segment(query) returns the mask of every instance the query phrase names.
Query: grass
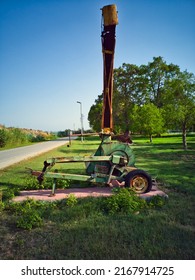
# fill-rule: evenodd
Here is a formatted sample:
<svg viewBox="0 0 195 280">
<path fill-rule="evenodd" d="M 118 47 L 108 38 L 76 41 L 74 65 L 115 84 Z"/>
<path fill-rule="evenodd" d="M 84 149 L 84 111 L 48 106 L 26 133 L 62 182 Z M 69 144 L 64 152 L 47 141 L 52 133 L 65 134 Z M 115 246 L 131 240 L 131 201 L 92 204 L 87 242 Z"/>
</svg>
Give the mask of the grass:
<svg viewBox="0 0 195 280">
<path fill-rule="evenodd" d="M 0 252 L 0 259 L 131 259 L 195 259 L 195 252 L 194 196 L 195 182 L 194 176 L 195 164 L 195 139 L 194 135 L 188 136 L 189 149 L 185 152 L 182 148 L 182 142 L 181 135 L 168 137 L 154 138 L 151 145 L 146 138 L 134 137 L 134 143 L 132 147 L 136 156 L 136 166 L 147 170 L 152 176 L 157 178 L 160 187 L 168 193 L 169 199 L 164 203 L 157 203 L 141 206 L 138 202 L 139 211 L 117 211 L 111 212 L 105 211 L 105 206 L 111 202 L 106 198 L 86 198 L 75 201 L 74 197 L 70 198 L 68 203 L 64 200 L 57 202 L 26 202 L 26 204 L 12 203 L 6 203 L 2 206 L 3 210 L 0 213 L 0 233 L 1 237 Z M 47 157 L 57 156 L 88 155 L 95 152 L 100 141 L 97 137 L 87 138 L 83 144 L 79 141 L 74 141 L 70 148 L 64 146 L 36 158 L 21 163 L 0 172 L 0 189 L 24 188 L 26 183 L 25 166 L 40 170 L 43 162 Z M 84 164 L 80 163 L 59 166 L 61 170 L 70 172 L 83 173 Z M 17 226 L 17 222 L 24 223 L 29 221 L 23 219 L 27 213 L 37 226 L 28 230 Z M 111 201 L 112 210 L 116 202 Z M 77 187 L 81 184 L 77 181 Z M 125 200 L 124 205 L 129 201 Z"/>
</svg>

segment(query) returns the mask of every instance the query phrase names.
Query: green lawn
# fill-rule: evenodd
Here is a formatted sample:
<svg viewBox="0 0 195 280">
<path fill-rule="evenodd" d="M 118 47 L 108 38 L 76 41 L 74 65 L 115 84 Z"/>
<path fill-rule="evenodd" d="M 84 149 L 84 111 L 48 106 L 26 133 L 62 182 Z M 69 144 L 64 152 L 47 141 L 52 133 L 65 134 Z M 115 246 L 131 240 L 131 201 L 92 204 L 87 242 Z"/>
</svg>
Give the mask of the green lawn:
<svg viewBox="0 0 195 280">
<path fill-rule="evenodd" d="M 167 201 L 158 200 L 152 204 L 140 203 L 136 198 L 126 199 L 122 196 L 116 199 L 100 198 L 86 198 L 77 200 L 73 197 L 59 202 L 38 202 L 28 201 L 22 204 L 5 202 L 1 202 L 0 225 L 1 244 L 0 249 L 0 259 L 195 259 L 195 221 L 194 217 L 195 209 L 195 180 L 194 176 L 195 166 L 195 135 L 188 136 L 188 151 L 183 151 L 182 146 L 182 139 L 180 135 L 157 138 L 154 138 L 152 145 L 146 138 L 134 137 L 132 148 L 136 157 L 136 166 L 147 171 L 157 179 L 159 186 L 170 196 Z M 98 137 L 89 137 L 82 143 L 78 140 L 74 141 L 70 148 L 64 146 L 43 155 L 21 163 L 0 172 L 0 186 L 5 200 L 6 196 L 6 190 L 24 189 L 30 185 L 29 175 L 25 172 L 25 167 L 41 170 L 43 161 L 49 157 L 56 156 L 89 155 L 95 152 L 100 141 Z M 59 170 L 78 173 L 84 173 L 84 163 L 79 163 L 60 165 Z M 119 200 L 123 203 L 122 208 L 115 210 Z M 34 227 L 30 230 L 26 229 L 33 222 Z M 75 186 L 83 187 L 78 181 Z"/>
</svg>

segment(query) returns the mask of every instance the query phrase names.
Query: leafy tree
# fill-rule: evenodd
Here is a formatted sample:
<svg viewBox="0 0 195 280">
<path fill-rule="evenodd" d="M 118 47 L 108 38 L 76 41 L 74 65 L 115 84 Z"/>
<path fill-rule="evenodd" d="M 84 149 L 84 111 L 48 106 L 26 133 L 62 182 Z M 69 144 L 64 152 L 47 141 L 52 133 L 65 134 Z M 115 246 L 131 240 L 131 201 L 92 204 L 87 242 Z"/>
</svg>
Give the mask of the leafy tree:
<svg viewBox="0 0 195 280">
<path fill-rule="evenodd" d="M 149 136 L 150 140 L 151 143 L 152 141 L 152 137 L 153 135 L 162 133 L 163 131 L 164 122 L 162 114 L 160 109 L 152 103 L 147 103 L 149 104 L 145 104 L 142 106 L 135 106 L 133 111 L 134 123 L 133 127 L 133 131 L 142 133 Z"/>
<path fill-rule="evenodd" d="M 150 100 L 150 102 L 153 102 L 158 108 L 162 107 L 162 99 L 165 92 L 165 90 L 164 86 L 167 80 L 172 78 L 176 76 L 179 71 L 179 67 L 177 65 L 171 64 L 167 64 L 160 55 L 159 57 L 153 57 L 153 61 L 148 63 L 148 65 L 141 65 L 140 68 L 140 75 L 141 73 L 140 80 L 141 78 L 144 84 L 144 89 L 145 97 L 146 101 Z"/>
<path fill-rule="evenodd" d="M 183 138 L 183 147 L 187 149 L 186 133 L 191 127 L 195 125 L 195 115 L 194 110 L 195 102 L 194 97 L 195 79 L 193 74 L 186 71 L 181 72 L 179 66 L 172 64 L 167 64 L 161 56 L 153 58 L 153 61 L 139 67 L 135 65 L 125 63 L 119 68 L 114 70 L 113 104 L 113 120 L 115 132 L 120 133 L 129 130 L 137 131 L 138 129 L 146 134 L 150 135 L 152 142 L 152 134 L 161 133 L 163 125 L 165 125 L 167 129 L 178 129 L 182 130 Z M 103 96 L 101 94 L 90 109 L 88 119 L 91 126 L 95 131 L 100 131 L 101 127 L 102 105 Z"/>
<path fill-rule="evenodd" d="M 88 114 L 88 119 L 90 126 L 94 131 L 99 132 L 101 131 L 101 123 L 102 115 L 103 99 L 103 95 L 99 95 L 98 97 L 99 98 L 95 100 L 95 104 L 92 105 Z"/>
<path fill-rule="evenodd" d="M 166 122 L 167 127 L 174 129 L 178 127 L 181 131 L 182 129 L 183 148 L 187 150 L 187 145 L 186 134 L 189 129 L 195 124 L 195 76 L 191 73 L 185 71 L 178 73 L 177 77 L 171 80 L 167 81 L 166 88 L 166 95 L 164 96 L 163 103 L 164 118 Z"/>
<path fill-rule="evenodd" d="M 113 110 L 113 118 L 114 128 L 118 133 L 130 130 L 132 123 L 132 110 L 135 103 L 139 103 L 141 98 L 142 98 L 139 94 L 138 88 L 139 72 L 139 67 L 135 65 L 131 64 L 125 64 L 125 62 L 122 66 L 114 70 L 114 75 Z"/>
</svg>

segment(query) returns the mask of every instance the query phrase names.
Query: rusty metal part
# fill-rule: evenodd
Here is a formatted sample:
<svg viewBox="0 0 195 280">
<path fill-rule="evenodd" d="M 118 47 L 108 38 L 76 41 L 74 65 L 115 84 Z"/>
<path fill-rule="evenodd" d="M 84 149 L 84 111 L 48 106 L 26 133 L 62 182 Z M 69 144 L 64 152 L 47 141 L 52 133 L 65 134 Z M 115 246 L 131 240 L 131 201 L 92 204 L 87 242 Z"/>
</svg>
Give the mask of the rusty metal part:
<svg viewBox="0 0 195 280">
<path fill-rule="evenodd" d="M 104 79 L 103 84 L 104 82 L 103 89 L 103 103 L 102 124 L 102 134 L 109 134 L 113 131 L 112 108 L 113 85 L 113 70 L 114 62 L 115 40 L 115 30 L 118 23 L 118 19 L 116 5 L 103 6 L 102 11 L 103 25 L 101 37 L 102 39 L 103 66 L 103 75 Z"/>
</svg>

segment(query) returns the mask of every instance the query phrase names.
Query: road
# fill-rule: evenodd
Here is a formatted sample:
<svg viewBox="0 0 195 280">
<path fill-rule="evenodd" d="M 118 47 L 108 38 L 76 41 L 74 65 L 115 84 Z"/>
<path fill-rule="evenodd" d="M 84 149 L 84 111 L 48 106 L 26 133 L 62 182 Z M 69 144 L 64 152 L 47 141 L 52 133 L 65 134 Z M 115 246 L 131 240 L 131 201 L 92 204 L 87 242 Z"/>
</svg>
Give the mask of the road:
<svg viewBox="0 0 195 280">
<path fill-rule="evenodd" d="M 63 138 L 55 140 L 53 140 L 45 142 L 37 143 L 29 146 L 19 147 L 17 148 L 0 151 L 0 169 L 2 169 L 26 159 L 39 155 L 43 153 L 61 146 L 69 143 L 69 141 L 68 136 L 67 138 Z M 77 137 L 72 137 L 72 140 L 76 138 Z"/>
</svg>

